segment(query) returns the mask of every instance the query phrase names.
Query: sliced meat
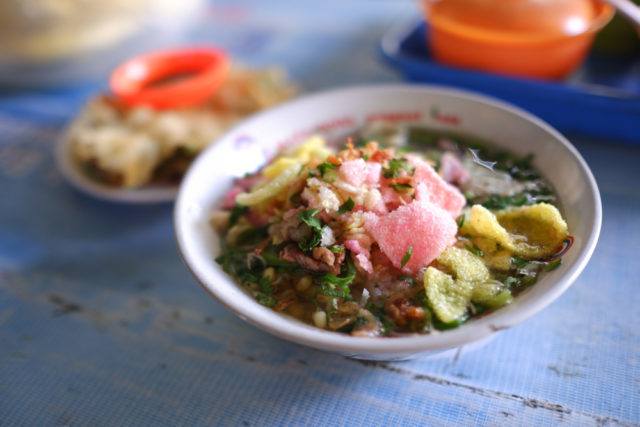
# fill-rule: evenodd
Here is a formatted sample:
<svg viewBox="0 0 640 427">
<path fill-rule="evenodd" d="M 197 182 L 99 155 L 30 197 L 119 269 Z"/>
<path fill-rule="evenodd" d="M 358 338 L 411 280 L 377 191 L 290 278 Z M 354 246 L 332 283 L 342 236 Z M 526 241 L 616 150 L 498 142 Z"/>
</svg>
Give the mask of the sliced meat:
<svg viewBox="0 0 640 427">
<path fill-rule="evenodd" d="M 320 261 L 306 255 L 294 244 L 290 244 L 284 247 L 279 255 L 282 260 L 295 263 L 299 265 L 306 270 L 318 272 L 334 272 L 334 267 Z"/>
<path fill-rule="evenodd" d="M 295 263 L 307 270 L 317 272 L 328 272 L 336 275 L 340 273 L 341 266 L 345 258 L 345 252 L 335 254 L 328 249 L 323 247 L 317 247 L 313 249 L 311 257 L 302 252 L 295 244 L 288 244 L 280 253 L 280 258 L 286 261 Z"/>
</svg>

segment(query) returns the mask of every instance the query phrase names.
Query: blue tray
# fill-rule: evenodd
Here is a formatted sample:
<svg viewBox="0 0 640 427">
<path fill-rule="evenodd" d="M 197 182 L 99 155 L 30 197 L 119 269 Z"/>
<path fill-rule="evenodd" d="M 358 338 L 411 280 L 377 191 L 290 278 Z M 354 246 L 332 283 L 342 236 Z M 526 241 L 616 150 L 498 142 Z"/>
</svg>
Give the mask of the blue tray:
<svg viewBox="0 0 640 427">
<path fill-rule="evenodd" d="M 427 48 L 427 26 L 422 22 L 399 30 L 393 30 L 386 34 L 381 43 L 382 54 L 389 63 L 400 70 L 409 80 L 447 85 L 464 88 L 503 99 L 534 113 L 565 133 L 591 136 L 615 140 L 640 145 L 640 58 L 623 62 L 591 58 L 571 78 L 561 82 L 547 82 L 507 77 L 481 72 L 460 69 L 441 65 L 432 59 Z"/>
</svg>

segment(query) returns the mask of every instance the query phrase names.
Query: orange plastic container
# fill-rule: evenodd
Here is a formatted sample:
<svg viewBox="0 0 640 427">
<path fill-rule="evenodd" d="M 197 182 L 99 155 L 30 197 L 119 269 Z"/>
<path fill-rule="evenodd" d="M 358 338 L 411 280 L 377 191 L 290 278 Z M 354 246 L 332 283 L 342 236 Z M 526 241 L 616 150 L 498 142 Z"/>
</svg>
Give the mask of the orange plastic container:
<svg viewBox="0 0 640 427">
<path fill-rule="evenodd" d="M 567 76 L 581 64 L 589 50 L 596 32 L 609 22 L 614 12 L 612 7 L 597 0 L 423 0 L 425 18 L 430 26 L 430 49 L 436 60 L 449 65 L 508 75 L 544 79 L 559 79 Z"/>
</svg>

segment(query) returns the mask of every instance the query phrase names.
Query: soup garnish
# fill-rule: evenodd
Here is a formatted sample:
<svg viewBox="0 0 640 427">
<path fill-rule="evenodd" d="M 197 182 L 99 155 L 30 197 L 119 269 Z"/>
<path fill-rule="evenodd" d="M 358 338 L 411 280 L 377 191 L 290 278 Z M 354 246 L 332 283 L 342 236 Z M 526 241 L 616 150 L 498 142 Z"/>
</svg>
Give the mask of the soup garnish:
<svg viewBox="0 0 640 427">
<path fill-rule="evenodd" d="M 519 292 L 535 283 L 541 273 L 557 268 L 571 241 L 568 228 L 557 207 L 552 189 L 531 165 L 532 157 L 519 158 L 479 146 L 476 141 L 417 128 L 377 134 L 367 129 L 337 150 L 317 136 L 284 151 L 256 173 L 237 179 L 218 209 L 211 216 L 211 224 L 221 235 L 222 251 L 216 261 L 263 305 L 323 329 L 359 336 L 394 336 L 448 329 L 509 304 Z"/>
</svg>

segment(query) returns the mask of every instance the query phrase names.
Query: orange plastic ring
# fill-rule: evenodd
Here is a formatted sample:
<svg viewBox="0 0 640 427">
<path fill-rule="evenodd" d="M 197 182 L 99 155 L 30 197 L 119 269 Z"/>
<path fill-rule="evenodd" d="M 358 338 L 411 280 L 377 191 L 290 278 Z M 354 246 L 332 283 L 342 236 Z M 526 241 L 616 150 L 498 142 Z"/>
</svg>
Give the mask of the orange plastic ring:
<svg viewBox="0 0 640 427">
<path fill-rule="evenodd" d="M 191 107 L 201 104 L 213 95 L 219 88 L 224 81 L 228 73 L 230 65 L 227 55 L 223 50 L 214 48 L 190 48 L 177 50 L 153 52 L 135 57 L 117 67 L 111 75 L 110 82 L 111 91 L 127 106 L 147 106 L 157 109 L 165 109 Z M 158 82 L 173 77 L 181 79 L 162 83 Z"/>
</svg>

